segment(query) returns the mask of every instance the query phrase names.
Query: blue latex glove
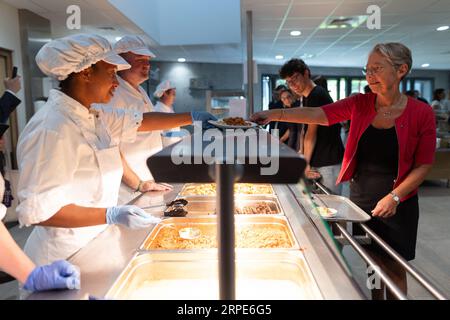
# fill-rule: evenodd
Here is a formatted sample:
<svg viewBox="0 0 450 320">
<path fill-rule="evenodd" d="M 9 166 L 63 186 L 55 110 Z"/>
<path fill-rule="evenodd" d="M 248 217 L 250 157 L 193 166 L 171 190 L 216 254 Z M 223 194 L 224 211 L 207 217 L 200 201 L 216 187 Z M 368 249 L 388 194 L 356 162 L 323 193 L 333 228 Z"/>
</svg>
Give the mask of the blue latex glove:
<svg viewBox="0 0 450 320">
<path fill-rule="evenodd" d="M 193 122 L 197 121 L 201 121 L 202 123 L 202 128 L 205 129 L 214 128 L 214 126 L 208 123 L 208 120 L 212 120 L 216 121 L 217 119 L 216 117 L 208 112 L 200 111 L 192 111 L 191 114 L 192 120 Z"/>
<path fill-rule="evenodd" d="M 80 289 L 80 274 L 78 270 L 75 266 L 64 260 L 60 260 L 48 265 L 37 267 L 34 269 L 28 277 L 24 287 L 25 290 L 33 292 L 50 290 L 55 289 Z"/>
<path fill-rule="evenodd" d="M 124 206 L 118 206 L 107 208 L 106 214 L 106 218 L 107 224 L 120 224 L 132 229 L 139 229 L 146 228 L 153 224 L 159 223 L 162 220 L 147 213 L 139 207 L 131 205 L 126 205 Z"/>
<path fill-rule="evenodd" d="M 171 131 L 163 133 L 164 138 L 165 137 L 172 138 L 177 138 L 177 137 L 181 138 L 186 136 L 186 133 L 181 131 Z"/>
</svg>

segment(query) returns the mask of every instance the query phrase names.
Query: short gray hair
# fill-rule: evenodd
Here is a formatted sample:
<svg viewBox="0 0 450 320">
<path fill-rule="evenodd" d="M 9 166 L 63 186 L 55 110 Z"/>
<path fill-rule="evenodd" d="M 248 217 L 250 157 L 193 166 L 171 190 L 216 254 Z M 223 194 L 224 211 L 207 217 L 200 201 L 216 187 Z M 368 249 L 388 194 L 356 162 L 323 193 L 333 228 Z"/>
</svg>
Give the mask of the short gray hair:
<svg viewBox="0 0 450 320">
<path fill-rule="evenodd" d="M 390 42 L 392 43 L 379 43 L 372 49 L 371 53 L 377 52 L 385 57 L 391 64 L 395 66 L 399 66 L 405 64 L 408 66 L 408 74 L 411 70 L 413 62 L 411 50 L 407 47 L 401 43 Z"/>
</svg>

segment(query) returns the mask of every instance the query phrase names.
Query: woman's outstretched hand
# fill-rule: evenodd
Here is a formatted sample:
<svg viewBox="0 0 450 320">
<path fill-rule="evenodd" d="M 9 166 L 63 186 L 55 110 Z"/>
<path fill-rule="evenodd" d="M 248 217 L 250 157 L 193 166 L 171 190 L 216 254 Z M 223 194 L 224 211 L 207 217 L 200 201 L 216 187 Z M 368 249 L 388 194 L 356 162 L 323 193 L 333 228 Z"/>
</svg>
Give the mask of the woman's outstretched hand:
<svg viewBox="0 0 450 320">
<path fill-rule="evenodd" d="M 265 125 L 275 120 L 276 120 L 276 111 L 274 110 L 267 110 L 269 111 L 264 111 L 258 112 L 254 114 L 250 117 L 250 121 L 254 122 L 260 125 Z"/>
</svg>

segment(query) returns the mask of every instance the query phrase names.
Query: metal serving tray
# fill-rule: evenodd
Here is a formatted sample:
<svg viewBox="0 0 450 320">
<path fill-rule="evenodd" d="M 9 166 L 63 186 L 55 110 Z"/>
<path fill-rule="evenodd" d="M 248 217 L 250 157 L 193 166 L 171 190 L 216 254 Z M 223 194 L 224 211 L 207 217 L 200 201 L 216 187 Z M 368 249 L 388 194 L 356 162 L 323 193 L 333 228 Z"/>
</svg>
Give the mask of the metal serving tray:
<svg viewBox="0 0 450 320">
<path fill-rule="evenodd" d="M 349 199 L 342 196 L 332 195 L 314 194 L 313 197 L 317 205 L 335 209 L 337 210 L 337 216 L 328 218 L 324 217 L 325 220 L 336 221 L 361 222 L 360 223 L 368 221 L 372 218 Z M 314 214 L 314 211 L 312 209 L 308 210 L 310 214 Z"/>
<path fill-rule="evenodd" d="M 275 196 L 263 196 L 258 195 L 254 196 L 240 196 L 236 198 L 235 208 L 239 210 L 235 210 L 236 214 L 249 215 L 281 215 L 282 211 L 278 201 Z M 189 197 L 185 197 L 188 202 L 187 206 L 185 208 L 190 216 L 195 215 L 216 215 L 216 203 L 215 199 L 209 199 L 202 196 L 191 196 Z M 247 207 L 256 207 L 257 203 L 262 203 L 270 208 L 271 213 L 242 213 L 243 210 L 247 211 Z"/>
<path fill-rule="evenodd" d="M 204 184 L 188 183 L 183 186 L 183 188 L 177 197 L 201 196 L 211 198 L 211 197 L 215 198 L 216 190 L 215 183 Z M 243 193 L 235 192 L 235 196 L 244 196 L 267 195 L 274 195 L 275 193 L 271 184 L 261 184 L 239 183 L 235 184 L 235 190 L 240 186 L 244 185 L 245 186 L 251 186 L 256 188 L 261 187 L 268 190 L 266 192 L 258 190 L 254 193 Z M 205 187 L 202 191 L 197 192 L 191 189 L 194 187 Z"/>
<path fill-rule="evenodd" d="M 183 253 L 153 252 L 136 256 L 127 266 L 115 282 L 106 295 L 106 299 L 135 300 L 196 300 L 219 299 L 218 278 L 218 263 L 217 256 L 211 253 L 187 252 Z M 318 287 L 304 258 L 300 251 L 278 251 L 272 252 L 251 250 L 253 251 L 236 254 L 236 298 L 248 300 L 323 299 Z"/>
<path fill-rule="evenodd" d="M 173 218 L 165 219 L 157 225 L 146 239 L 140 249 L 145 250 L 196 250 L 217 248 L 217 216 L 207 216 L 209 217 L 185 218 Z M 299 247 L 291 228 L 286 218 L 281 216 L 235 216 L 236 232 L 236 248 L 246 248 L 283 249 L 298 249 Z M 178 230 L 184 228 L 196 228 L 200 230 L 202 234 L 199 238 L 191 240 L 186 240 L 179 237 Z"/>
</svg>

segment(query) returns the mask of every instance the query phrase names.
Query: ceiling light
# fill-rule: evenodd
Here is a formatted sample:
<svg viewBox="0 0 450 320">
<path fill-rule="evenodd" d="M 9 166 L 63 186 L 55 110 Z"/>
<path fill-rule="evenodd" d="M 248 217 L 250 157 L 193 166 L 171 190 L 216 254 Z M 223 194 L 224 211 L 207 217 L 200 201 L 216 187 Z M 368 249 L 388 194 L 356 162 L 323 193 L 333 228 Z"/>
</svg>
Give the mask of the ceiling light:
<svg viewBox="0 0 450 320">
<path fill-rule="evenodd" d="M 435 30 L 440 31 L 444 31 L 449 29 L 450 27 L 448 26 L 443 26 L 439 27 Z"/>
<path fill-rule="evenodd" d="M 276 54 L 275 59 L 280 60 L 284 59 L 284 56 L 282 55 L 277 55 Z"/>
<path fill-rule="evenodd" d="M 314 57 L 316 55 L 312 54 L 305 53 L 301 55 L 300 58 L 303 59 L 309 59 Z"/>
<path fill-rule="evenodd" d="M 186 62 L 186 59 L 184 58 L 180 58 L 179 57 L 178 62 L 182 63 Z"/>
<path fill-rule="evenodd" d="M 115 41 L 119 41 L 123 38 L 119 36 L 120 37 L 116 37 L 115 40 Z"/>
<path fill-rule="evenodd" d="M 422 64 L 421 67 L 426 68 L 430 66 L 430 64 L 428 63 L 424 63 L 426 64 Z"/>
<path fill-rule="evenodd" d="M 300 36 L 301 35 L 301 31 L 293 30 L 295 31 L 291 31 L 290 34 L 292 36 Z"/>
</svg>

